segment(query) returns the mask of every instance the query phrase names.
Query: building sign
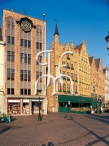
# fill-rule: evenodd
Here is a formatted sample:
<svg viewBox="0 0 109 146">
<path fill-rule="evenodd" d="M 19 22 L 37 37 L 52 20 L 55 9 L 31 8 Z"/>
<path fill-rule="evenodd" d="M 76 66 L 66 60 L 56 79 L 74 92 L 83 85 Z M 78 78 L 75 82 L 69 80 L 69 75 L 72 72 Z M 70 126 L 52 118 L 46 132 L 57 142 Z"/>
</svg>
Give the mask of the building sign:
<svg viewBox="0 0 109 146">
<path fill-rule="evenodd" d="M 22 30 L 26 33 L 31 31 L 32 28 L 36 28 L 36 26 L 34 26 L 31 20 L 26 17 L 22 18 L 21 17 L 20 21 L 16 21 L 16 23 L 17 23 L 21 26 Z"/>
<path fill-rule="evenodd" d="M 30 32 L 32 28 L 32 27 L 31 23 L 27 20 L 23 20 L 21 23 L 21 27 L 24 32 Z"/>
</svg>

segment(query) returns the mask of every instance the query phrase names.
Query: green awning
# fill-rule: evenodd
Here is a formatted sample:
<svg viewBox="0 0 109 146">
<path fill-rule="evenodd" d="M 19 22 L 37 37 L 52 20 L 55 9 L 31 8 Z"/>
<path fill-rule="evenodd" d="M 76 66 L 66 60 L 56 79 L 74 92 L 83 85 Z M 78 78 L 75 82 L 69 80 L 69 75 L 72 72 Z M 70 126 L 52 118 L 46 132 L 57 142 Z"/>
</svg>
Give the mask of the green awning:
<svg viewBox="0 0 109 146">
<path fill-rule="evenodd" d="M 81 102 L 84 103 L 99 103 L 101 102 L 90 97 L 76 96 L 62 95 L 58 95 L 58 102 L 69 102 L 67 101 L 79 103 Z"/>
</svg>

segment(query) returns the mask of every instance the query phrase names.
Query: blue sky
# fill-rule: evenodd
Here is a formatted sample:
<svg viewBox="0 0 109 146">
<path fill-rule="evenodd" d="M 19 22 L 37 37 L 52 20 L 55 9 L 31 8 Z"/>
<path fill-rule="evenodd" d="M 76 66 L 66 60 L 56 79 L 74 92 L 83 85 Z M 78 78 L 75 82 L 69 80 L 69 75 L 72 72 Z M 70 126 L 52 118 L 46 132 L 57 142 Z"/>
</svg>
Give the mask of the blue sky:
<svg viewBox="0 0 109 146">
<path fill-rule="evenodd" d="M 18 12 L 24 14 L 24 10 L 26 10 L 26 15 L 31 16 L 39 19 L 43 19 L 43 18 L 42 14 L 45 13 L 46 14 L 45 18 L 46 22 L 46 38 L 47 36 L 46 42 L 46 46 L 47 50 L 49 48 L 52 41 L 54 41 L 54 35 L 53 37 L 55 25 L 56 24 L 55 19 L 57 19 L 58 28 L 59 32 L 59 42 L 65 45 L 68 42 L 74 42 L 75 47 L 80 44 L 85 40 L 88 53 L 91 57 L 93 54 L 95 58 L 99 58 L 101 54 L 102 58 L 103 66 L 104 68 L 108 63 L 109 65 L 109 53 L 106 49 L 106 45 L 105 38 L 108 34 L 109 28 L 109 23 L 108 0 L 30 0 L 17 0 L 19 1 L 13 0 L 0 0 L 0 26 L 1 28 L 2 12 L 2 8 L 4 8 Z"/>
</svg>

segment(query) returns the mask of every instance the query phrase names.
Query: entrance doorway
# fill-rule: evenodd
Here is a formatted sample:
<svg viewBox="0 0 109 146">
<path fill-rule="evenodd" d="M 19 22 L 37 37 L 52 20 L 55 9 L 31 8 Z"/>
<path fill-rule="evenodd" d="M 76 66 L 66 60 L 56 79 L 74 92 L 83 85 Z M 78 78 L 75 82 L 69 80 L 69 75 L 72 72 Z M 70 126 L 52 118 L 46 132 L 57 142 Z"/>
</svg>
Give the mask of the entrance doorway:
<svg viewBox="0 0 109 146">
<path fill-rule="evenodd" d="M 39 112 L 39 101 L 32 101 L 32 114 L 38 114 Z"/>
</svg>

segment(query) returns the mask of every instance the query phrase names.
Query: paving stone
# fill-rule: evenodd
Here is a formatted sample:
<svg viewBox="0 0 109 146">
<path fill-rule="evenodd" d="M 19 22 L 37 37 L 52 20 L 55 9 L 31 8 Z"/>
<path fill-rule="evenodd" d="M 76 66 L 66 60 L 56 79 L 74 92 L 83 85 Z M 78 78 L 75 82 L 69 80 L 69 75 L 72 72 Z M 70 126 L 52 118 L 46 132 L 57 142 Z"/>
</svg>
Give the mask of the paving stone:
<svg viewBox="0 0 109 146">
<path fill-rule="evenodd" d="M 38 115 L 24 116 L 18 116 L 12 117 L 15 119 L 10 123 L 0 123 L 0 146 L 54 146 L 93 146 L 109 146 L 109 113 L 105 113 L 98 115 L 82 115 L 78 114 L 78 115 L 74 114 L 64 113 L 48 113 L 48 115 L 43 116 L 42 121 L 38 122 Z"/>
</svg>

